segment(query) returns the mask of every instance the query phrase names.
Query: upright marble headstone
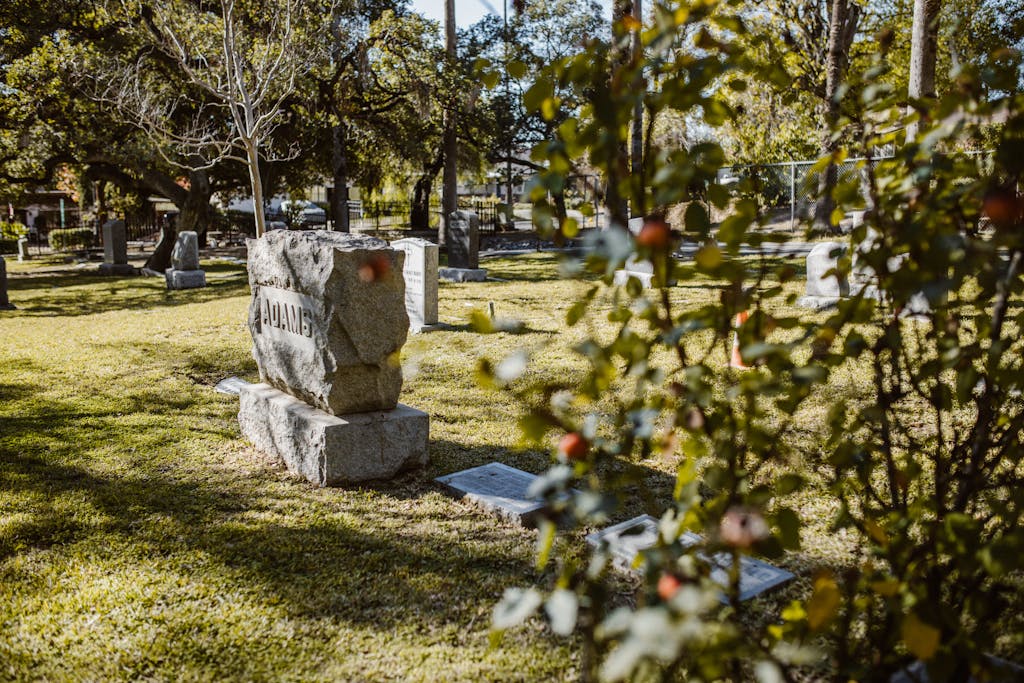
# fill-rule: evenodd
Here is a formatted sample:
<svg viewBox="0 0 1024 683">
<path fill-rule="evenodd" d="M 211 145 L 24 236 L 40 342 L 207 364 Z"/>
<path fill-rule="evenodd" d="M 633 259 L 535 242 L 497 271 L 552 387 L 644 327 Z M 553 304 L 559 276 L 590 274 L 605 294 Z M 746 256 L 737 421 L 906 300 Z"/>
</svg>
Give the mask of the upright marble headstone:
<svg viewBox="0 0 1024 683">
<path fill-rule="evenodd" d="M 846 278 L 832 271 L 838 267 L 839 258 L 846 253 L 846 246 L 839 242 L 823 242 L 814 246 L 806 258 L 806 293 L 798 302 L 799 306 L 821 309 L 836 305 L 841 298 L 850 296 L 850 285 Z"/>
<path fill-rule="evenodd" d="M 27 237 L 23 237 L 18 240 L 17 246 L 18 248 L 18 261 L 23 262 L 30 259 L 29 245 L 29 241 Z"/>
<path fill-rule="evenodd" d="M 16 310 L 16 306 L 10 303 L 7 288 L 6 262 L 4 258 L 0 256 L 0 310 Z"/>
<path fill-rule="evenodd" d="M 410 322 L 410 331 L 419 332 L 437 325 L 438 321 L 438 246 L 427 240 L 416 238 L 404 238 L 391 243 L 392 248 L 403 251 L 405 255 L 403 270 L 405 285 L 405 303 Z"/>
<path fill-rule="evenodd" d="M 252 296 L 249 311 L 249 327 L 262 383 L 241 387 L 239 420 L 243 432 L 259 449 L 282 458 L 289 468 L 321 486 L 389 477 L 408 466 L 427 462 L 428 415 L 398 403 L 402 380 L 399 353 L 408 333 L 409 319 L 405 307 L 402 252 L 391 249 L 384 241 L 371 237 L 324 231 L 268 231 L 261 239 L 249 241 L 248 273 Z"/>
<path fill-rule="evenodd" d="M 178 234 L 172 254 L 172 267 L 165 271 L 166 284 L 168 289 L 172 290 L 204 287 L 206 283 L 205 271 L 199 269 L 199 258 L 198 235 L 195 231 L 183 231 Z"/>
<path fill-rule="evenodd" d="M 117 275 L 135 274 L 135 269 L 127 263 L 127 234 L 124 220 L 110 220 L 102 226 L 104 253 L 104 262 L 99 266 L 100 274 Z"/>
</svg>

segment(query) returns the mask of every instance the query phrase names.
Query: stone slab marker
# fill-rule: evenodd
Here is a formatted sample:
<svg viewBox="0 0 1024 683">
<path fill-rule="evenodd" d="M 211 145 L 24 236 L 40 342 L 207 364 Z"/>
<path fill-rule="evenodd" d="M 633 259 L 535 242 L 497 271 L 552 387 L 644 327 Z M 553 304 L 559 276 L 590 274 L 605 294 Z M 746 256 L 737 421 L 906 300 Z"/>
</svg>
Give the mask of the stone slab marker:
<svg viewBox="0 0 1024 683">
<path fill-rule="evenodd" d="M 0 310 L 16 310 L 16 306 L 10 303 L 8 296 L 7 286 L 6 263 L 4 258 L 0 256 Z"/>
<path fill-rule="evenodd" d="M 406 238 L 391 242 L 392 248 L 403 251 L 405 255 L 403 274 L 405 285 L 405 303 L 410 322 L 410 331 L 418 332 L 430 329 L 438 325 L 438 266 L 439 250 L 438 246 L 427 240 L 416 238 Z"/>
<path fill-rule="evenodd" d="M 166 286 L 170 290 L 196 288 L 207 286 L 205 272 L 199 268 L 199 258 L 198 235 L 195 231 L 183 231 L 178 234 L 172 253 L 172 267 L 165 271 Z"/>
<path fill-rule="evenodd" d="M 29 241 L 27 237 L 23 237 L 18 240 L 17 246 L 18 248 L 18 261 L 23 262 L 31 259 L 29 248 Z"/>
<path fill-rule="evenodd" d="M 448 267 L 439 269 L 439 278 L 456 282 L 477 281 L 485 281 L 487 270 L 479 268 L 479 219 L 475 212 L 459 210 L 450 214 L 446 230 L 448 258 Z"/>
<path fill-rule="evenodd" d="M 656 545 L 658 538 L 659 521 L 651 515 L 643 515 L 590 534 L 586 538 L 588 544 L 595 546 L 606 543 L 614 558 L 617 567 L 630 571 L 637 554 Z M 788 571 L 744 555 L 740 561 L 740 600 L 744 601 L 793 579 L 794 575 Z M 723 587 L 728 586 L 728 570 L 731 564 L 731 557 L 724 552 L 709 557 L 700 552 L 698 556 L 711 565 L 710 579 Z M 686 547 L 702 542 L 701 536 L 686 531 L 678 541 Z M 724 594 L 721 599 L 726 602 Z"/>
<path fill-rule="evenodd" d="M 403 254 L 376 238 L 323 231 L 268 231 L 262 238 L 248 241 L 248 267 L 252 298 L 248 315 L 253 349 L 262 382 L 241 387 L 239 420 L 242 431 L 260 450 L 280 457 L 294 471 L 320 486 L 386 478 L 407 467 L 427 462 L 428 415 L 397 403 L 402 382 L 399 352 L 407 337 L 409 325 L 402 274 Z"/>
<path fill-rule="evenodd" d="M 436 478 L 435 481 L 456 497 L 464 498 L 487 510 L 525 526 L 532 526 L 538 515 L 547 506 L 540 497 L 529 495 L 530 486 L 539 478 L 535 475 L 497 462 L 492 462 L 483 465 Z"/>
<path fill-rule="evenodd" d="M 124 220 L 112 220 L 105 223 L 102 227 L 104 250 L 104 262 L 99 267 L 99 273 L 107 275 L 126 275 L 135 274 L 136 269 L 128 264 L 127 255 L 127 235 Z"/>
<path fill-rule="evenodd" d="M 850 296 L 850 285 L 845 277 L 840 278 L 837 274 L 827 274 L 837 267 L 839 258 L 846 254 L 847 248 L 843 243 L 830 241 L 817 244 L 811 250 L 806 258 L 806 294 L 798 300 L 798 305 L 809 308 L 822 309 L 837 305 L 839 299 Z"/>
</svg>

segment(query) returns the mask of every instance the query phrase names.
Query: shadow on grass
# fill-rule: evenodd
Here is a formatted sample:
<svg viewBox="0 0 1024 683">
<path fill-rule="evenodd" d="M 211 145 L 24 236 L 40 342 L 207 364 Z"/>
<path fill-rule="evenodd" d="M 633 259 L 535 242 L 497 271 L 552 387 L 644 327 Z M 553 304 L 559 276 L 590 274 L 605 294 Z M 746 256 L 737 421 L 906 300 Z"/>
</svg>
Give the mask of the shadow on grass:
<svg viewBox="0 0 1024 683">
<path fill-rule="evenodd" d="M 229 264 L 202 264 L 207 274 L 207 287 L 195 289 L 168 291 L 163 278 L 140 276 L 118 277 L 75 271 L 38 276 L 12 277 L 8 279 L 9 296 L 18 308 L 18 315 L 32 317 L 77 316 L 121 310 L 146 310 L 192 303 L 201 303 L 224 298 L 250 295 L 245 268 Z"/>
</svg>

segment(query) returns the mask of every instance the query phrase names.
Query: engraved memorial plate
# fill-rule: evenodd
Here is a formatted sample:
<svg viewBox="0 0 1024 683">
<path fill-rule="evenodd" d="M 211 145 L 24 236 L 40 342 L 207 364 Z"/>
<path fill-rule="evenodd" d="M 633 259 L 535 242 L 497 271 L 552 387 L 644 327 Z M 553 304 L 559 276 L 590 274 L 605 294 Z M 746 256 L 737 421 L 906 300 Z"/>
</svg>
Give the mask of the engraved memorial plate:
<svg viewBox="0 0 1024 683">
<path fill-rule="evenodd" d="M 489 510 L 525 525 L 531 524 L 534 516 L 545 507 L 544 501 L 536 498 L 527 498 L 527 491 L 531 484 L 537 479 L 535 475 L 495 462 L 440 477 L 435 480 L 455 495 L 469 500 Z"/>
<path fill-rule="evenodd" d="M 589 544 L 596 546 L 605 540 L 617 564 L 626 570 L 630 570 L 638 553 L 654 546 L 658 538 L 658 520 L 651 515 L 643 515 L 590 534 L 585 538 Z M 740 561 L 740 600 L 748 600 L 763 592 L 794 579 L 793 573 L 744 555 Z M 732 558 L 726 553 L 717 553 L 710 558 L 703 552 L 697 556 L 711 565 L 710 579 L 724 588 L 728 583 L 728 572 Z M 686 532 L 679 539 L 684 546 L 697 545 L 703 538 L 691 532 Z"/>
</svg>

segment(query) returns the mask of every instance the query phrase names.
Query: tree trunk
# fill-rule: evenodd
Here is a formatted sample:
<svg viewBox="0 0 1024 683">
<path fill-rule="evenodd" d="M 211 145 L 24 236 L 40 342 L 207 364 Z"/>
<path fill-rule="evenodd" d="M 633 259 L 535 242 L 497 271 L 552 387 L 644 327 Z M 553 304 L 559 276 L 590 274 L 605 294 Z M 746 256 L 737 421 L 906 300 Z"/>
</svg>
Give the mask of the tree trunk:
<svg viewBox="0 0 1024 683">
<path fill-rule="evenodd" d="M 423 169 L 423 173 L 417 180 L 414 186 L 410 220 L 411 227 L 415 229 L 429 229 L 430 203 L 433 182 L 443 163 L 443 152 L 428 166 Z"/>
<path fill-rule="evenodd" d="M 629 174 L 629 151 L 625 140 L 621 140 L 617 145 L 615 158 L 610 165 L 606 185 L 605 199 L 609 213 L 609 223 L 611 227 L 626 229 L 629 217 L 628 199 L 621 194 L 619 184 Z M 632 7 L 630 0 L 613 0 L 612 13 L 613 35 L 613 45 L 610 59 L 609 88 L 616 89 L 616 73 L 626 65 L 630 58 L 629 50 L 624 47 L 621 35 L 617 27 L 621 27 L 623 19 L 631 13 Z"/>
<path fill-rule="evenodd" d="M 633 115 L 631 137 L 631 168 L 632 182 L 635 189 L 633 200 L 631 204 L 631 217 L 636 217 L 643 214 L 645 209 L 643 205 L 644 185 L 643 154 L 643 117 L 644 107 L 642 97 L 635 103 Z M 642 41 L 641 35 L 643 18 L 642 7 L 642 0 L 633 0 L 633 15 L 638 23 L 632 38 L 632 57 L 635 64 L 640 64 L 643 58 Z M 641 72 L 639 78 L 639 89 L 641 93 L 646 93 L 646 85 Z"/>
<path fill-rule="evenodd" d="M 183 201 L 176 204 L 180 212 L 176 220 L 165 222 L 161 229 L 161 235 L 154 250 L 145 263 L 146 268 L 159 272 L 166 270 L 171 264 L 171 256 L 178 231 L 194 231 L 204 236 L 207 231 L 212 215 L 210 201 L 212 193 L 208 175 L 205 170 L 189 171 L 189 187 Z"/>
<path fill-rule="evenodd" d="M 837 148 L 838 142 L 833 133 L 840 114 L 840 104 L 837 98 L 839 86 L 845 76 L 848 63 L 849 53 L 859 20 L 859 7 L 848 0 L 831 0 L 831 6 L 826 67 L 825 112 L 825 128 L 822 134 L 821 155 L 825 156 L 833 154 Z M 831 217 L 834 207 L 832 191 L 837 182 L 838 170 L 836 166 L 830 163 L 820 178 L 817 204 L 815 208 L 814 224 L 817 229 L 832 232 Z"/>
<path fill-rule="evenodd" d="M 251 184 L 253 203 L 255 226 L 255 238 L 260 238 L 266 232 L 264 199 L 262 179 L 259 163 L 258 143 L 250 139 L 244 141 L 245 145 L 249 175 Z"/>
<path fill-rule="evenodd" d="M 332 127 L 332 138 L 333 142 L 332 157 L 332 164 L 334 191 L 331 198 L 331 209 L 334 221 L 334 230 L 346 233 L 350 231 L 350 226 L 348 204 L 349 195 L 348 190 L 348 163 L 345 125 L 339 118 L 339 123 Z"/>
<path fill-rule="evenodd" d="M 941 7 L 941 0 L 915 0 L 914 5 L 908 96 L 911 100 L 935 97 L 935 80 L 939 14 Z M 916 138 L 920 126 L 918 121 L 907 125 L 906 139 L 910 141 Z M 908 107 L 908 114 L 912 111 Z"/>
<path fill-rule="evenodd" d="M 442 204 L 442 218 L 438 235 L 439 245 L 446 244 L 446 229 L 451 213 L 457 210 L 457 152 L 456 107 L 454 101 L 449 101 L 445 111 L 444 122 L 443 147 L 444 162 Z M 445 11 L 446 54 L 449 69 L 454 69 L 456 57 L 455 0 L 445 0 Z"/>
</svg>

